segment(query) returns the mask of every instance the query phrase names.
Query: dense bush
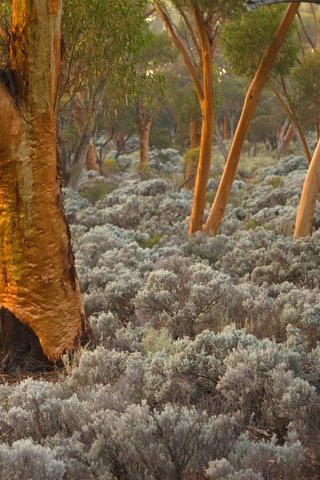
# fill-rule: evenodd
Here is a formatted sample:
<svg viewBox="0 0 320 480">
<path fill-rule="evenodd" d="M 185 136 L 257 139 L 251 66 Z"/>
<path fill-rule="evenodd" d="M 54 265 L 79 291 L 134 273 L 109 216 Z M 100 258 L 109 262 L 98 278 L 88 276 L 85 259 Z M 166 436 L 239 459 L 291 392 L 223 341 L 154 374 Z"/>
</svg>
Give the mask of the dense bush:
<svg viewBox="0 0 320 480">
<path fill-rule="evenodd" d="M 98 343 L 97 347 L 64 359 L 66 370 L 55 382 L 31 379 L 0 386 L 0 460 L 1 478 L 16 480 L 44 479 L 53 480 L 89 479 L 116 480 L 291 480 L 319 478 L 320 401 L 320 261 L 319 232 L 307 239 L 295 241 L 290 237 L 305 167 L 302 158 L 292 158 L 258 172 L 259 183 L 239 181 L 228 207 L 221 234 L 213 238 L 198 234 L 189 239 L 186 234 L 191 202 L 191 192 L 179 191 L 173 180 L 154 179 L 140 180 L 128 172 L 119 177 L 120 186 L 92 205 L 78 194 L 66 189 L 65 199 L 85 307 Z M 160 169 L 173 171 L 181 167 L 177 152 L 168 150 L 151 156 Z M 314 227 L 319 223 L 320 215 L 317 209 Z M 90 189 L 90 179 L 87 175 L 83 180 Z"/>
</svg>

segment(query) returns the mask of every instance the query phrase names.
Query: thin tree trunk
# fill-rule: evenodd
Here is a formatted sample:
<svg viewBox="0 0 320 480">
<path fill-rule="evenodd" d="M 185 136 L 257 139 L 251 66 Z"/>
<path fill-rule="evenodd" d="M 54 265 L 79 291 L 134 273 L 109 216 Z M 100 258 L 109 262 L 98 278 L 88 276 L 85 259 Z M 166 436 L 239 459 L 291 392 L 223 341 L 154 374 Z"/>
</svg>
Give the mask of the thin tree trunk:
<svg viewBox="0 0 320 480">
<path fill-rule="evenodd" d="M 189 148 L 191 149 L 200 147 L 201 139 L 201 128 L 202 128 L 200 119 L 191 119 L 189 125 Z"/>
<path fill-rule="evenodd" d="M 78 147 L 73 160 L 70 166 L 70 171 L 68 183 L 68 187 L 74 190 L 78 190 L 81 174 L 86 164 L 88 153 L 90 141 L 92 137 L 93 129 L 91 126 L 86 126 L 83 131 L 81 137 Z"/>
<path fill-rule="evenodd" d="M 293 122 L 291 122 L 285 136 L 283 150 L 286 151 L 288 150 L 290 144 L 294 137 L 295 133 L 295 128 Z"/>
<path fill-rule="evenodd" d="M 247 92 L 241 116 L 230 150 L 224 171 L 219 186 L 214 202 L 204 229 L 210 235 L 214 235 L 218 233 L 223 217 L 233 182 L 236 175 L 238 165 L 243 145 L 261 93 L 268 79 L 268 77 L 282 44 L 293 22 L 300 4 L 290 4 L 273 38 L 272 42 L 265 52 L 258 69 Z"/>
<path fill-rule="evenodd" d="M 39 342 L 40 349 L 51 362 L 57 361 L 65 350 L 73 349 L 77 345 L 86 328 L 84 313 L 71 247 L 69 230 L 65 219 L 59 179 L 59 170 L 57 154 L 57 116 L 56 101 L 61 58 L 60 45 L 61 2 L 57 0 L 46 2 L 42 0 L 14 0 L 12 17 L 13 33 L 10 46 L 10 66 L 13 71 L 17 89 L 16 99 L 0 83 L 0 323 L 0 364 L 2 369 L 11 369 L 13 358 L 25 366 L 24 358 L 28 362 L 31 356 L 39 356 L 34 343 Z M 33 340 L 28 340 L 26 330 L 33 332 Z M 24 346 L 17 359 L 16 349 Z M 19 367 L 14 360 L 14 368 Z"/>
<path fill-rule="evenodd" d="M 312 234 L 312 225 L 316 203 L 319 191 L 320 191 L 320 142 L 319 140 L 308 170 L 304 184 L 300 201 L 297 213 L 294 235 L 295 238 L 304 237 Z"/>
<path fill-rule="evenodd" d="M 197 169 L 197 164 L 192 159 L 186 162 L 184 170 L 184 186 L 183 188 L 190 191 L 194 189 Z M 189 124 L 189 146 L 190 150 L 200 147 L 201 139 L 201 121 L 194 119 L 192 119 Z"/>
<path fill-rule="evenodd" d="M 223 124 L 223 139 L 226 140 L 230 140 L 231 137 L 230 132 L 230 120 L 227 114 L 224 115 Z"/>
<path fill-rule="evenodd" d="M 140 140 L 140 168 L 143 169 L 147 168 L 149 164 L 149 153 L 150 133 L 152 125 L 152 115 L 148 112 L 146 110 L 145 104 L 143 99 L 140 99 L 138 105 L 138 118 L 137 116 L 139 134 Z"/>
<path fill-rule="evenodd" d="M 100 171 L 97 154 L 96 151 L 92 137 L 91 138 L 89 142 L 87 154 L 86 159 L 86 166 L 87 170 L 95 171 L 95 172 L 99 173 Z"/>
<path fill-rule="evenodd" d="M 203 98 L 200 103 L 202 116 L 202 125 L 200 151 L 196 178 L 195 182 L 194 195 L 189 227 L 189 235 L 202 230 L 203 218 L 206 202 L 206 198 L 207 184 L 209 179 L 210 167 L 212 155 L 212 148 L 214 132 L 214 109 L 213 86 L 212 46 L 205 26 L 197 8 L 195 8 L 194 15 L 199 34 L 202 56 L 203 92 Z"/>
</svg>

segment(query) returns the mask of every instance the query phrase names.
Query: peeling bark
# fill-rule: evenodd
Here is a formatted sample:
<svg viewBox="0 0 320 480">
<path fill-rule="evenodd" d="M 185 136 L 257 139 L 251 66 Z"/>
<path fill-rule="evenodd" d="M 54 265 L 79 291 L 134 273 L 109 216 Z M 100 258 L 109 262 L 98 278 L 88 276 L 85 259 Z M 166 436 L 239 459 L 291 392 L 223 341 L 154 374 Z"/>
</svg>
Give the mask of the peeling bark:
<svg viewBox="0 0 320 480">
<path fill-rule="evenodd" d="M 10 316 L 31 329 L 38 339 L 45 356 L 52 362 L 57 361 L 65 350 L 74 349 L 87 329 L 70 240 L 70 235 L 64 214 L 61 194 L 57 150 L 57 94 L 61 58 L 60 45 L 61 2 L 57 0 L 13 0 L 12 24 L 13 32 L 10 47 L 10 59 L 18 94 L 18 105 L 4 86 L 0 84 L 0 305 L 1 311 L 10 312 Z M 6 337 L 1 334 L 10 328 L 7 314 L 1 316 L 0 363 L 9 361 L 6 357 Z M 23 343 L 25 338 L 25 329 L 18 329 Z M 15 321 L 11 328 L 15 330 Z"/>
</svg>

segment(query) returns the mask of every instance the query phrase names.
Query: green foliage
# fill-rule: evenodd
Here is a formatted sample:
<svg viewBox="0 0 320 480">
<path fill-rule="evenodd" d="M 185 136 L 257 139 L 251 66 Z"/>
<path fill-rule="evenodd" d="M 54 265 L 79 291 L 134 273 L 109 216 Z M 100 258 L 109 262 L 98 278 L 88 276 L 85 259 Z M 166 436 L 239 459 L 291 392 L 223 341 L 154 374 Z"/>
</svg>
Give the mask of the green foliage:
<svg viewBox="0 0 320 480">
<path fill-rule="evenodd" d="M 124 2 L 120 0 L 92 0 L 88 1 L 80 0 L 68 0 L 64 5 L 63 23 L 62 27 L 64 41 L 66 48 L 63 77 L 63 85 L 66 90 L 71 89 L 79 90 L 102 88 L 108 85 L 108 89 L 113 88 L 113 95 L 120 90 L 122 94 L 128 94 L 132 87 L 132 81 L 136 72 L 134 60 L 136 54 L 145 43 L 146 39 L 146 22 L 144 16 L 147 0 L 142 0 L 138 2 L 131 0 Z"/>
<path fill-rule="evenodd" d="M 283 186 L 283 178 L 280 176 L 274 176 L 270 178 L 267 183 L 275 188 L 278 188 Z"/>
<path fill-rule="evenodd" d="M 198 147 L 190 149 L 184 154 L 183 161 L 184 165 L 191 164 L 195 166 L 198 164 L 199 156 L 200 152 L 200 148 Z"/>
<path fill-rule="evenodd" d="M 141 248 L 145 249 L 148 248 L 152 248 L 157 245 L 158 245 L 163 236 L 163 233 L 159 232 L 157 232 L 148 239 L 142 239 L 138 240 L 138 242 Z"/>
<path fill-rule="evenodd" d="M 108 158 L 103 161 L 102 168 L 103 174 L 107 176 L 111 174 L 115 174 L 120 172 L 120 168 L 119 165 L 115 159 L 111 158 Z"/>
<path fill-rule="evenodd" d="M 87 187 L 82 190 L 81 191 L 81 195 L 85 198 L 91 203 L 94 204 L 98 201 L 103 199 L 106 196 L 112 192 L 118 186 L 115 184 L 113 185 L 109 183 L 103 182 L 97 182 L 99 183 L 95 183 L 92 187 Z"/>
<path fill-rule="evenodd" d="M 319 49 L 314 51 L 311 51 L 305 55 L 303 62 L 296 67 L 292 74 L 293 98 L 294 106 L 300 120 L 307 128 L 314 128 L 315 123 L 319 124 L 320 118 L 320 99 L 319 95 L 320 89 L 320 53 Z"/>
<path fill-rule="evenodd" d="M 221 40 L 225 56 L 231 67 L 233 72 L 242 76 L 252 77 L 257 69 L 261 60 L 264 51 L 272 41 L 272 37 L 280 23 L 280 22 L 286 7 L 277 5 L 268 8 L 258 9 L 253 12 L 245 13 L 239 17 L 231 21 L 227 22 L 223 30 Z M 273 74 L 286 74 L 293 65 L 297 55 L 298 49 L 295 36 L 295 27 L 293 26 L 289 32 L 285 41 L 282 46 L 273 68 Z"/>
<path fill-rule="evenodd" d="M 147 329 L 147 331 L 143 339 L 143 345 L 146 353 L 154 354 L 161 351 L 165 351 L 169 353 L 173 348 L 173 341 L 172 337 L 167 329 L 165 328 L 158 330 L 154 328 Z"/>
</svg>

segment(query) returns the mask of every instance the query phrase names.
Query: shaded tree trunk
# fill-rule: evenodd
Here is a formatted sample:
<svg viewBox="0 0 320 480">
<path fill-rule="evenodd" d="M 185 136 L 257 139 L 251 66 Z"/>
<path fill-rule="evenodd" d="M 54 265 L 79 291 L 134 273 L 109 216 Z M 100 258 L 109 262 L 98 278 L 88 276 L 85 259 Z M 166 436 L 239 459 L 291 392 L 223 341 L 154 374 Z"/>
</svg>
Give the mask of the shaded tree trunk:
<svg viewBox="0 0 320 480">
<path fill-rule="evenodd" d="M 95 172 L 99 173 L 100 171 L 97 154 L 96 151 L 92 137 L 91 138 L 89 142 L 88 150 L 86 158 L 86 166 L 87 170 L 97 171 Z"/>
<path fill-rule="evenodd" d="M 92 138 L 94 129 L 93 122 L 90 115 L 86 116 L 86 109 L 83 98 L 79 93 L 74 98 L 72 109 L 72 116 L 78 128 L 80 136 L 79 144 L 73 159 L 69 165 L 69 175 L 67 183 L 68 187 L 76 190 L 78 189 L 80 177 L 83 170 L 86 166 L 90 152 L 90 143 L 92 142 L 93 147 L 93 143 Z"/>
<path fill-rule="evenodd" d="M 285 136 L 283 148 L 284 151 L 287 151 L 291 142 L 293 139 L 295 135 L 295 128 L 293 122 L 291 122 Z"/>
<path fill-rule="evenodd" d="M 149 153 L 150 133 L 152 125 L 152 113 L 147 110 L 143 99 L 140 99 L 138 105 L 138 114 L 137 118 L 139 135 L 140 143 L 140 168 L 144 168 L 148 167 L 149 163 Z"/>
<path fill-rule="evenodd" d="M 12 27 L 14 33 L 11 37 L 10 52 L 10 66 L 13 72 L 17 91 L 15 99 L 4 85 L 0 84 L 0 320 L 0 364 L 3 369 L 9 369 L 13 359 L 14 367 L 30 362 L 30 357 L 43 358 L 43 353 L 51 363 L 57 361 L 65 350 L 71 350 L 77 346 L 86 329 L 83 307 L 71 248 L 69 231 L 64 215 L 61 193 L 57 152 L 57 92 L 61 57 L 60 44 L 61 1 L 57 0 L 13 0 Z"/>
<path fill-rule="evenodd" d="M 306 176 L 297 213 L 294 235 L 295 238 L 304 237 L 312 234 L 312 225 L 316 203 L 320 188 L 320 142 L 319 140 L 313 156 Z"/>
<path fill-rule="evenodd" d="M 81 173 L 85 167 L 88 154 L 90 141 L 92 137 L 93 131 L 93 126 L 87 125 L 82 132 L 80 142 L 72 162 L 70 166 L 69 171 L 68 187 L 74 190 L 78 190 Z"/>
<path fill-rule="evenodd" d="M 201 141 L 201 121 L 196 119 L 192 119 L 189 124 L 189 148 L 192 149 L 199 148 Z M 189 190 L 193 190 L 195 185 L 195 181 L 197 169 L 197 164 L 192 159 L 186 162 L 184 169 L 184 189 Z"/>
<path fill-rule="evenodd" d="M 250 126 L 251 121 L 255 112 L 256 106 L 278 53 L 294 20 L 295 15 L 299 9 L 299 4 L 290 4 L 273 38 L 272 42 L 266 50 L 264 54 L 259 67 L 255 75 L 247 92 L 242 112 L 230 150 L 226 164 L 218 189 L 214 202 L 204 229 L 210 235 L 214 235 L 218 233 L 223 217 L 233 182 L 236 174 L 243 145 Z"/>
</svg>

